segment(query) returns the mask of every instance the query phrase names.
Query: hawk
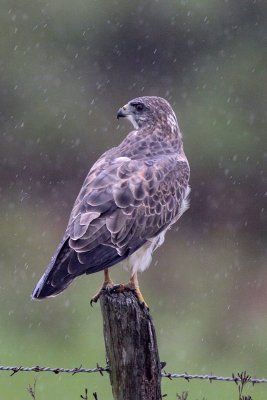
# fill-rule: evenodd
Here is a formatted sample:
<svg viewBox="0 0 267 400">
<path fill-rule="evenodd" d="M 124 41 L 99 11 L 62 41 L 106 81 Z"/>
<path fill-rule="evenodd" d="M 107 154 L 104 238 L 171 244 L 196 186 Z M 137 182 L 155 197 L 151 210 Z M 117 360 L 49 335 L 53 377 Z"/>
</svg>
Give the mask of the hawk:
<svg viewBox="0 0 267 400">
<path fill-rule="evenodd" d="M 134 128 L 119 145 L 105 152 L 92 167 L 87 176 L 73 207 L 65 234 L 44 274 L 31 295 L 33 299 L 41 299 L 57 295 L 67 288 L 76 277 L 104 270 L 104 281 L 102 289 L 111 289 L 114 285 L 109 275 L 108 268 L 126 259 L 131 275 L 128 285 L 118 285 L 124 290 L 133 290 L 141 303 L 145 303 L 138 284 L 137 272 L 146 270 L 151 262 L 153 251 L 163 243 L 166 231 L 179 219 L 189 206 L 188 197 L 190 190 L 188 182 L 190 172 L 189 165 L 183 149 L 182 136 L 174 111 L 165 99 L 153 96 L 144 96 L 132 100 L 118 110 L 117 119 L 124 117 L 131 121 Z M 91 300 L 97 302 L 102 290 Z"/>
</svg>

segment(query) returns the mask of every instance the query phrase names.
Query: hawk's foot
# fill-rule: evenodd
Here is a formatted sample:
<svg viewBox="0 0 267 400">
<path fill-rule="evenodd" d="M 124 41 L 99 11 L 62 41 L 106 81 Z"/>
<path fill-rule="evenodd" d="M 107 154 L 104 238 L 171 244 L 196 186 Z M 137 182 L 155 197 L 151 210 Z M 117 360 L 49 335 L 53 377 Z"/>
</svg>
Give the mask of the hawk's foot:
<svg viewBox="0 0 267 400">
<path fill-rule="evenodd" d="M 143 296 L 141 292 L 139 287 L 131 288 L 131 281 L 128 285 L 130 286 L 130 290 L 132 290 L 137 298 L 140 305 L 149 311 L 149 307 L 145 301 Z"/>
<path fill-rule="evenodd" d="M 148 310 L 150 309 L 145 301 L 143 296 L 139 288 L 139 286 L 136 286 L 131 280 L 126 284 L 116 284 L 111 288 L 110 292 L 114 292 L 121 293 L 127 291 L 132 291 L 135 295 L 137 298 L 140 305 Z"/>
<path fill-rule="evenodd" d="M 103 284 L 101 288 L 98 292 L 90 301 L 90 305 L 93 306 L 93 303 L 97 303 L 100 297 L 106 290 L 110 292 L 114 287 L 115 286 L 109 275 L 107 268 L 104 272 L 104 275 L 105 279 Z"/>
<path fill-rule="evenodd" d="M 106 291 L 109 293 L 121 293 L 125 291 L 134 290 L 132 289 L 131 289 L 124 284 L 114 284 L 113 281 L 108 281 L 110 282 L 104 282 L 102 286 L 95 296 L 90 300 L 90 305 L 93 306 L 93 303 L 97 303 L 102 294 Z"/>
</svg>

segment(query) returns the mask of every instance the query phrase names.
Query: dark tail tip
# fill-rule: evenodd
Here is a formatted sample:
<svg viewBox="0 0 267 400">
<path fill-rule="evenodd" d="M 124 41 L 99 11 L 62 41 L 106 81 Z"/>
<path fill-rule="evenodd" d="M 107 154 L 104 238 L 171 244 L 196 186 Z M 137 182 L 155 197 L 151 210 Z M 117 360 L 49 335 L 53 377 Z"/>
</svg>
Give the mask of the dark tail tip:
<svg viewBox="0 0 267 400">
<path fill-rule="evenodd" d="M 31 298 L 34 300 L 41 300 L 50 297 L 54 297 L 61 293 L 71 283 L 73 279 L 69 279 L 64 281 L 65 282 L 60 282 L 60 284 L 56 286 L 53 286 L 47 278 L 46 274 L 44 274 L 36 286 L 32 293 Z"/>
</svg>

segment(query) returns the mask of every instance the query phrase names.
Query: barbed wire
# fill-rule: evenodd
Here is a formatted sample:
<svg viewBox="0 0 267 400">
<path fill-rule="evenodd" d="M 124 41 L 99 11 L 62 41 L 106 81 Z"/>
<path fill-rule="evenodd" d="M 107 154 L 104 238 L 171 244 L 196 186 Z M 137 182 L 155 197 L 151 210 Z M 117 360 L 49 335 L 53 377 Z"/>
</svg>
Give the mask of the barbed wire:
<svg viewBox="0 0 267 400">
<path fill-rule="evenodd" d="M 244 377 L 241 375 L 244 373 L 238 374 L 236 377 L 234 374 L 230 377 L 219 376 L 213 375 L 199 375 L 195 374 L 195 375 L 184 373 L 179 374 L 173 373 L 168 373 L 164 371 L 161 375 L 163 377 L 170 378 L 168 379 L 178 378 L 182 378 L 188 381 L 193 380 L 191 379 L 209 380 L 210 382 L 214 381 L 235 382 L 235 383 L 242 382 L 244 381 Z M 255 378 L 245 375 L 246 379 L 246 382 L 253 383 L 251 384 L 267 383 L 267 379 L 263 378 L 261 379 Z"/>
<path fill-rule="evenodd" d="M 32 367 L 14 366 L 0 366 L 0 371 L 10 371 L 14 372 L 10 375 L 14 375 L 15 373 L 22 372 L 52 372 L 56 374 L 63 373 L 69 373 L 73 375 L 77 374 L 78 373 L 92 373 L 99 372 L 102 376 L 104 372 L 108 372 L 110 368 L 106 367 L 102 367 L 97 364 L 96 368 L 90 369 L 82 368 L 82 366 L 81 366 L 77 368 L 56 368 L 46 367 L 36 366 Z"/>
<path fill-rule="evenodd" d="M 263 378 L 262 379 L 250 377 L 246 372 L 228 377 L 212 375 L 203 375 L 183 373 L 169 373 L 165 371 L 161 373 L 161 377 L 165 378 L 174 379 L 184 379 L 188 381 L 196 379 L 212 381 L 233 382 L 237 383 L 246 380 L 247 383 L 258 384 L 263 383 L 267 383 L 267 379 Z M 95 368 L 90 369 L 81 367 L 76 368 L 56 368 L 36 366 L 32 367 L 14 366 L 0 366 L 0 371 L 12 371 L 11 376 L 19 372 L 52 372 L 56 374 L 63 373 L 69 373 L 73 375 L 80 373 L 95 373 L 97 372 L 103 375 L 103 372 L 110 372 L 109 366 L 103 367 L 97 364 Z"/>
</svg>

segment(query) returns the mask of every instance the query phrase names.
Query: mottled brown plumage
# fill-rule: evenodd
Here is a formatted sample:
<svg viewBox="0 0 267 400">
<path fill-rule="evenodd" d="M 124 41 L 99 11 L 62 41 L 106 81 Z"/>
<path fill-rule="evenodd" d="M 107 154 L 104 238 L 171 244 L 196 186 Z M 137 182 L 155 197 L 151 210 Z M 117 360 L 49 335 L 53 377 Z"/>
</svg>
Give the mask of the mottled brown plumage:
<svg viewBox="0 0 267 400">
<path fill-rule="evenodd" d="M 148 258 L 156 247 L 163 242 L 165 232 L 181 215 L 187 208 L 187 197 L 189 193 L 189 166 L 183 150 L 182 139 L 175 115 L 171 107 L 164 99 L 156 97 L 141 97 L 133 100 L 119 110 L 118 117 L 128 117 L 136 129 L 127 136 L 120 145 L 105 152 L 92 167 L 87 176 L 72 210 L 66 232 L 44 275 L 37 285 L 33 293 L 33 298 L 43 298 L 56 295 L 62 291 L 79 275 L 93 273 L 107 268 L 130 256 L 130 267 L 133 272 L 145 269 L 148 265 L 136 266 L 136 255 L 140 255 L 140 248 L 148 252 Z M 148 260 L 142 262 L 149 264 Z"/>
</svg>

